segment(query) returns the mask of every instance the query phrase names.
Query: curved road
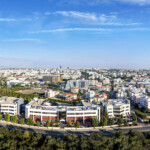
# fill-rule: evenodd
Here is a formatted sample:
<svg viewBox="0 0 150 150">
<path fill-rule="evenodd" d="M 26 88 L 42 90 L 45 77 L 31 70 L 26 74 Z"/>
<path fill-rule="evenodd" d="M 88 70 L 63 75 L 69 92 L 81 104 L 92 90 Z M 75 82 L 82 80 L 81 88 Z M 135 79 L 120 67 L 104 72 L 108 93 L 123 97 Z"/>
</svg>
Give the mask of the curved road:
<svg viewBox="0 0 150 150">
<path fill-rule="evenodd" d="M 124 127 L 120 128 L 116 127 L 112 127 L 99 129 L 89 129 L 83 130 L 85 129 L 78 130 L 74 129 L 76 130 L 67 130 L 62 128 L 62 129 L 53 130 L 45 128 L 40 128 L 39 126 L 39 128 L 34 126 L 30 127 L 26 125 L 27 126 L 25 126 L 18 124 L 13 124 L 9 122 L 1 121 L 0 122 L 0 127 L 7 127 L 9 129 L 17 129 L 15 130 L 21 129 L 23 132 L 27 130 L 28 131 L 30 131 L 36 133 L 41 133 L 45 135 L 56 136 L 60 136 L 72 134 L 75 134 L 79 136 L 83 135 L 84 136 L 90 136 L 91 133 L 100 133 L 104 136 L 109 136 L 113 133 L 120 131 L 118 130 L 122 130 L 122 131 L 127 133 L 128 132 L 132 129 L 136 131 L 145 132 L 150 132 L 150 126 L 146 126 L 132 127 Z"/>
</svg>

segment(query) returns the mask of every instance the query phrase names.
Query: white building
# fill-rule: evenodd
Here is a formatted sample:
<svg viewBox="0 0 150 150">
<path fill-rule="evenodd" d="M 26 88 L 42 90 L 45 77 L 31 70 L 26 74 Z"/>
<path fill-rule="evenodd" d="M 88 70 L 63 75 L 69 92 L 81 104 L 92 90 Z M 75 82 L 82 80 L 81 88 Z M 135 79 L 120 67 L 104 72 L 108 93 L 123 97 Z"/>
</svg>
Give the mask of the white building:
<svg viewBox="0 0 150 150">
<path fill-rule="evenodd" d="M 100 104 L 101 101 L 103 101 L 107 100 L 108 97 L 106 93 L 101 93 L 103 94 L 97 95 L 93 98 L 93 102 L 94 101 L 98 104 Z"/>
<path fill-rule="evenodd" d="M 104 102 L 104 101 L 102 102 L 103 112 L 106 111 L 107 111 L 109 118 L 119 117 L 120 116 L 127 117 L 130 113 L 130 101 L 126 99 L 127 100 L 117 99 L 112 99 L 108 100 L 108 102 Z"/>
<path fill-rule="evenodd" d="M 145 95 L 143 95 L 140 99 L 140 105 L 146 108 L 150 109 L 150 97 Z"/>
<path fill-rule="evenodd" d="M 50 98 L 52 98 L 59 94 L 59 91 L 48 90 L 46 91 L 45 92 L 45 97 Z"/>
<path fill-rule="evenodd" d="M 126 99 L 127 97 L 127 93 L 124 91 L 119 89 L 116 94 L 116 98 L 119 99 Z"/>
<path fill-rule="evenodd" d="M 120 78 L 116 78 L 118 79 L 114 79 L 114 81 L 113 81 L 115 85 L 122 84 L 123 82 L 124 81 Z"/>
<path fill-rule="evenodd" d="M 83 106 L 51 106 L 51 104 L 43 99 L 33 99 L 30 103 L 26 105 L 25 116 L 27 118 L 31 118 L 35 121 L 40 120 L 38 121 L 45 122 L 48 120 L 51 122 L 61 121 L 61 120 L 72 123 L 78 121 L 83 124 L 88 122 L 91 121 L 92 118 L 96 118 L 100 123 L 100 106 L 90 103 L 83 102 Z"/>
<path fill-rule="evenodd" d="M 87 93 L 86 91 L 86 98 L 93 98 L 95 95 L 95 91 L 90 90 L 89 89 Z"/>
<path fill-rule="evenodd" d="M 0 113 L 4 113 L 3 114 L 9 113 L 11 115 L 19 115 L 21 110 L 21 104 L 24 104 L 24 100 L 23 99 L 19 99 L 14 97 L 1 97 L 0 100 Z"/>
<path fill-rule="evenodd" d="M 71 91 L 71 88 L 75 86 L 79 87 L 79 89 L 88 89 L 89 85 L 89 80 L 68 80 L 65 86 L 65 90 L 67 91 Z"/>
<path fill-rule="evenodd" d="M 110 82 L 110 79 L 108 78 L 106 78 L 102 80 L 102 82 L 104 85 L 108 84 L 109 86 Z"/>
</svg>

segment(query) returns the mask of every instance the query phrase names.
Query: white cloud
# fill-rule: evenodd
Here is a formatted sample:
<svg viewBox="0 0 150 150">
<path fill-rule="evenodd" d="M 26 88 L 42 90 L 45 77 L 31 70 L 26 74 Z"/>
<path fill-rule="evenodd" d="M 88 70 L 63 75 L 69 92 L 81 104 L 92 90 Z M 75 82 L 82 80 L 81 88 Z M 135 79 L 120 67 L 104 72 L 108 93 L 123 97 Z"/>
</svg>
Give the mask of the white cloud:
<svg viewBox="0 0 150 150">
<path fill-rule="evenodd" d="M 57 11 L 55 12 L 46 12 L 45 15 L 51 15 L 55 14 L 56 15 L 60 15 L 69 19 L 70 20 L 66 20 L 70 23 L 81 24 L 98 25 L 107 25 L 122 26 L 139 25 L 140 23 L 133 22 L 126 20 L 127 23 L 123 23 L 123 19 L 119 19 L 117 16 L 117 14 L 112 14 L 108 15 L 104 14 L 100 14 L 88 12 L 71 11 Z"/>
<path fill-rule="evenodd" d="M 137 4 L 141 5 L 145 5 L 150 4 L 150 0 L 115 0 L 117 1 L 125 3 Z"/>
<path fill-rule="evenodd" d="M 32 33 L 50 33 L 61 32 L 74 31 L 110 31 L 113 29 L 109 29 L 97 28 L 66 28 L 62 29 L 64 28 L 60 29 L 48 30 L 43 30 L 35 32 L 29 32 Z"/>
<path fill-rule="evenodd" d="M 43 43 L 43 41 L 39 39 L 6 39 L 2 41 L 7 42 L 30 42 Z"/>
<path fill-rule="evenodd" d="M 118 2 L 125 3 L 133 4 L 144 5 L 149 5 L 150 4 L 150 0 L 69 0 L 71 1 L 65 0 L 61 0 L 64 2 L 61 4 L 67 4 L 82 5 L 87 5 L 94 6 L 99 5 L 105 3 L 109 3 L 107 4 L 112 3 Z"/>
<path fill-rule="evenodd" d="M 51 15 L 51 13 L 49 12 L 45 12 L 45 15 Z"/>
<path fill-rule="evenodd" d="M 19 19 L 13 18 L 0 18 L 0 22 L 13 22 L 26 21 L 33 21 L 33 19 L 31 18 L 17 18 Z"/>
<path fill-rule="evenodd" d="M 150 28 L 122 28 L 118 29 L 108 28 L 63 28 L 59 29 L 49 30 L 44 30 L 33 32 L 29 32 L 34 34 L 37 33 L 50 33 L 61 32 L 76 31 L 90 31 L 105 32 L 114 32 L 129 31 L 150 31 Z"/>
<path fill-rule="evenodd" d="M 57 11 L 53 13 L 58 14 L 59 14 L 63 16 L 70 17 L 79 18 L 84 19 L 97 21 L 98 18 L 97 18 L 96 14 L 92 13 L 88 13 L 75 11 Z"/>
</svg>

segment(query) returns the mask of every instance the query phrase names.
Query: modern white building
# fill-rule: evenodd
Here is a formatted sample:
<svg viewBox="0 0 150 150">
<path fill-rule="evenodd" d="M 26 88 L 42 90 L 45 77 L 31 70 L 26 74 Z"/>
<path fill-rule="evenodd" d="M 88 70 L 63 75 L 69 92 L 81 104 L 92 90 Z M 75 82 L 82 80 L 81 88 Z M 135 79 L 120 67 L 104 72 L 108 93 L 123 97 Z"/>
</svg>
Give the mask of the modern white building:
<svg viewBox="0 0 150 150">
<path fill-rule="evenodd" d="M 40 120 L 38 121 L 45 122 L 48 120 L 51 122 L 61 121 L 65 121 L 71 123 L 78 121 L 83 124 L 88 122 L 91 121 L 92 118 L 96 118 L 100 123 L 100 106 L 97 105 L 92 103 L 84 102 L 83 101 L 83 106 L 51 106 L 51 104 L 45 100 L 43 99 L 33 99 L 30 103 L 26 105 L 25 114 L 25 118 L 31 118 L 35 121 Z"/>
<path fill-rule="evenodd" d="M 89 81 L 87 80 L 71 80 L 67 81 L 67 82 L 65 86 L 65 90 L 70 91 L 71 91 L 71 88 L 76 86 L 80 89 L 83 88 L 88 89 L 89 85 Z"/>
<path fill-rule="evenodd" d="M 109 118 L 120 117 L 118 116 L 128 117 L 126 116 L 130 115 L 130 101 L 126 99 L 127 100 L 117 99 L 111 99 L 106 102 L 104 101 L 102 102 L 103 112 L 107 111 Z"/>
<path fill-rule="evenodd" d="M 46 91 L 45 92 L 45 97 L 50 98 L 52 98 L 59 94 L 59 91 L 48 90 Z"/>
<path fill-rule="evenodd" d="M 142 95 L 144 96 L 140 97 L 140 106 L 150 109 L 150 97 L 146 95 Z"/>
<path fill-rule="evenodd" d="M 23 99 L 19 99 L 14 97 L 1 97 L 0 100 L 0 113 L 4 114 L 9 113 L 11 115 L 19 115 L 21 110 L 21 105 L 24 104 L 24 100 Z"/>
</svg>

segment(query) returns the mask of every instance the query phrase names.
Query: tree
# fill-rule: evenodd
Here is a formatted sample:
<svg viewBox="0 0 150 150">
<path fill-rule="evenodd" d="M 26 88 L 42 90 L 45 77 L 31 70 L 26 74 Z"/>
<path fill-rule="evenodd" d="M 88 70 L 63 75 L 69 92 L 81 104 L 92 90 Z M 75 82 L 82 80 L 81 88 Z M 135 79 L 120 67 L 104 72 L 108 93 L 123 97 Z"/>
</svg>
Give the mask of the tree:
<svg viewBox="0 0 150 150">
<path fill-rule="evenodd" d="M 100 124 L 102 125 L 100 126 L 107 126 L 107 118 L 104 116 L 102 116 Z"/>
<path fill-rule="evenodd" d="M 34 121 L 30 118 L 27 118 L 27 125 L 28 125 L 31 126 L 29 125 L 34 125 Z"/>
<path fill-rule="evenodd" d="M 21 84 L 19 83 L 15 85 L 17 86 L 15 87 L 21 87 Z"/>
<path fill-rule="evenodd" d="M 18 123 L 18 118 L 15 114 L 14 119 L 14 123 Z"/>
<path fill-rule="evenodd" d="M 29 138 L 30 134 L 29 135 L 29 131 L 26 130 L 24 133 L 23 137 L 25 138 Z"/>
<path fill-rule="evenodd" d="M 73 125 L 77 128 L 81 127 L 80 126 L 80 123 L 78 121 Z"/>
<path fill-rule="evenodd" d="M 132 120 L 133 124 L 136 124 L 137 122 L 137 115 L 135 113 Z"/>
<path fill-rule="evenodd" d="M 14 119 L 12 115 L 10 118 L 10 119 L 12 123 L 14 123 Z"/>
<path fill-rule="evenodd" d="M 7 112 L 5 116 L 5 121 L 10 121 L 10 116 Z"/>
<path fill-rule="evenodd" d="M 138 110 L 136 110 L 135 113 L 137 116 L 143 119 L 146 119 L 147 118 L 147 114 L 142 112 Z"/>
<path fill-rule="evenodd" d="M 68 121 L 67 123 L 67 127 L 71 127 L 71 125 Z"/>
<path fill-rule="evenodd" d="M 96 118 L 92 118 L 92 123 L 91 121 L 92 127 L 97 127 L 98 125 L 98 120 Z"/>
<path fill-rule="evenodd" d="M 20 124 L 24 124 L 24 118 L 20 118 L 19 121 Z"/>
<path fill-rule="evenodd" d="M 2 120 L 2 115 L 0 113 L 0 120 Z"/>
<path fill-rule="evenodd" d="M 34 86 L 38 86 L 38 85 L 35 81 Z"/>
<path fill-rule="evenodd" d="M 148 113 L 150 110 L 147 108 L 144 110 Z"/>
<path fill-rule="evenodd" d="M 3 85 L 1 80 L 0 82 L 0 86 L 2 86 Z"/>
<path fill-rule="evenodd" d="M 128 126 L 128 122 L 126 120 L 124 123 L 125 126 Z"/>
<path fill-rule="evenodd" d="M 50 124 L 49 120 L 47 120 L 45 126 L 48 127 L 50 126 Z"/>
<path fill-rule="evenodd" d="M 109 118 L 108 113 L 106 110 L 103 115 L 104 116 L 108 119 Z"/>
<path fill-rule="evenodd" d="M 36 126 L 40 127 L 38 126 L 40 126 L 40 122 L 38 120 L 36 123 Z"/>
<path fill-rule="evenodd" d="M 118 126 L 119 125 L 123 124 L 123 118 L 121 117 L 119 117 L 117 121 Z"/>
<path fill-rule="evenodd" d="M 74 134 L 72 134 L 61 136 L 54 137 L 50 136 L 43 136 L 43 135 L 39 133 L 35 134 L 32 132 L 27 131 L 27 130 L 22 133 L 21 130 L 9 130 L 8 128 L 2 127 L 0 129 L 0 149 L 14 149 L 25 150 L 29 149 L 54 150 L 106 150 L 148 150 L 150 146 L 150 134 L 149 132 L 145 133 L 142 133 L 138 131 L 132 130 L 125 134 L 123 131 L 120 131 L 115 133 L 110 136 L 103 136 L 99 133 L 91 133 L 90 136 L 78 136 Z"/>
<path fill-rule="evenodd" d="M 16 115 L 15 116 L 11 116 L 11 122 L 14 123 L 18 123 L 18 119 Z"/>
<path fill-rule="evenodd" d="M 110 119 L 110 125 L 114 125 L 114 119 L 112 119 L 114 118 Z"/>
<path fill-rule="evenodd" d="M 77 101 L 79 103 L 81 103 L 81 98 L 78 98 Z"/>
</svg>

